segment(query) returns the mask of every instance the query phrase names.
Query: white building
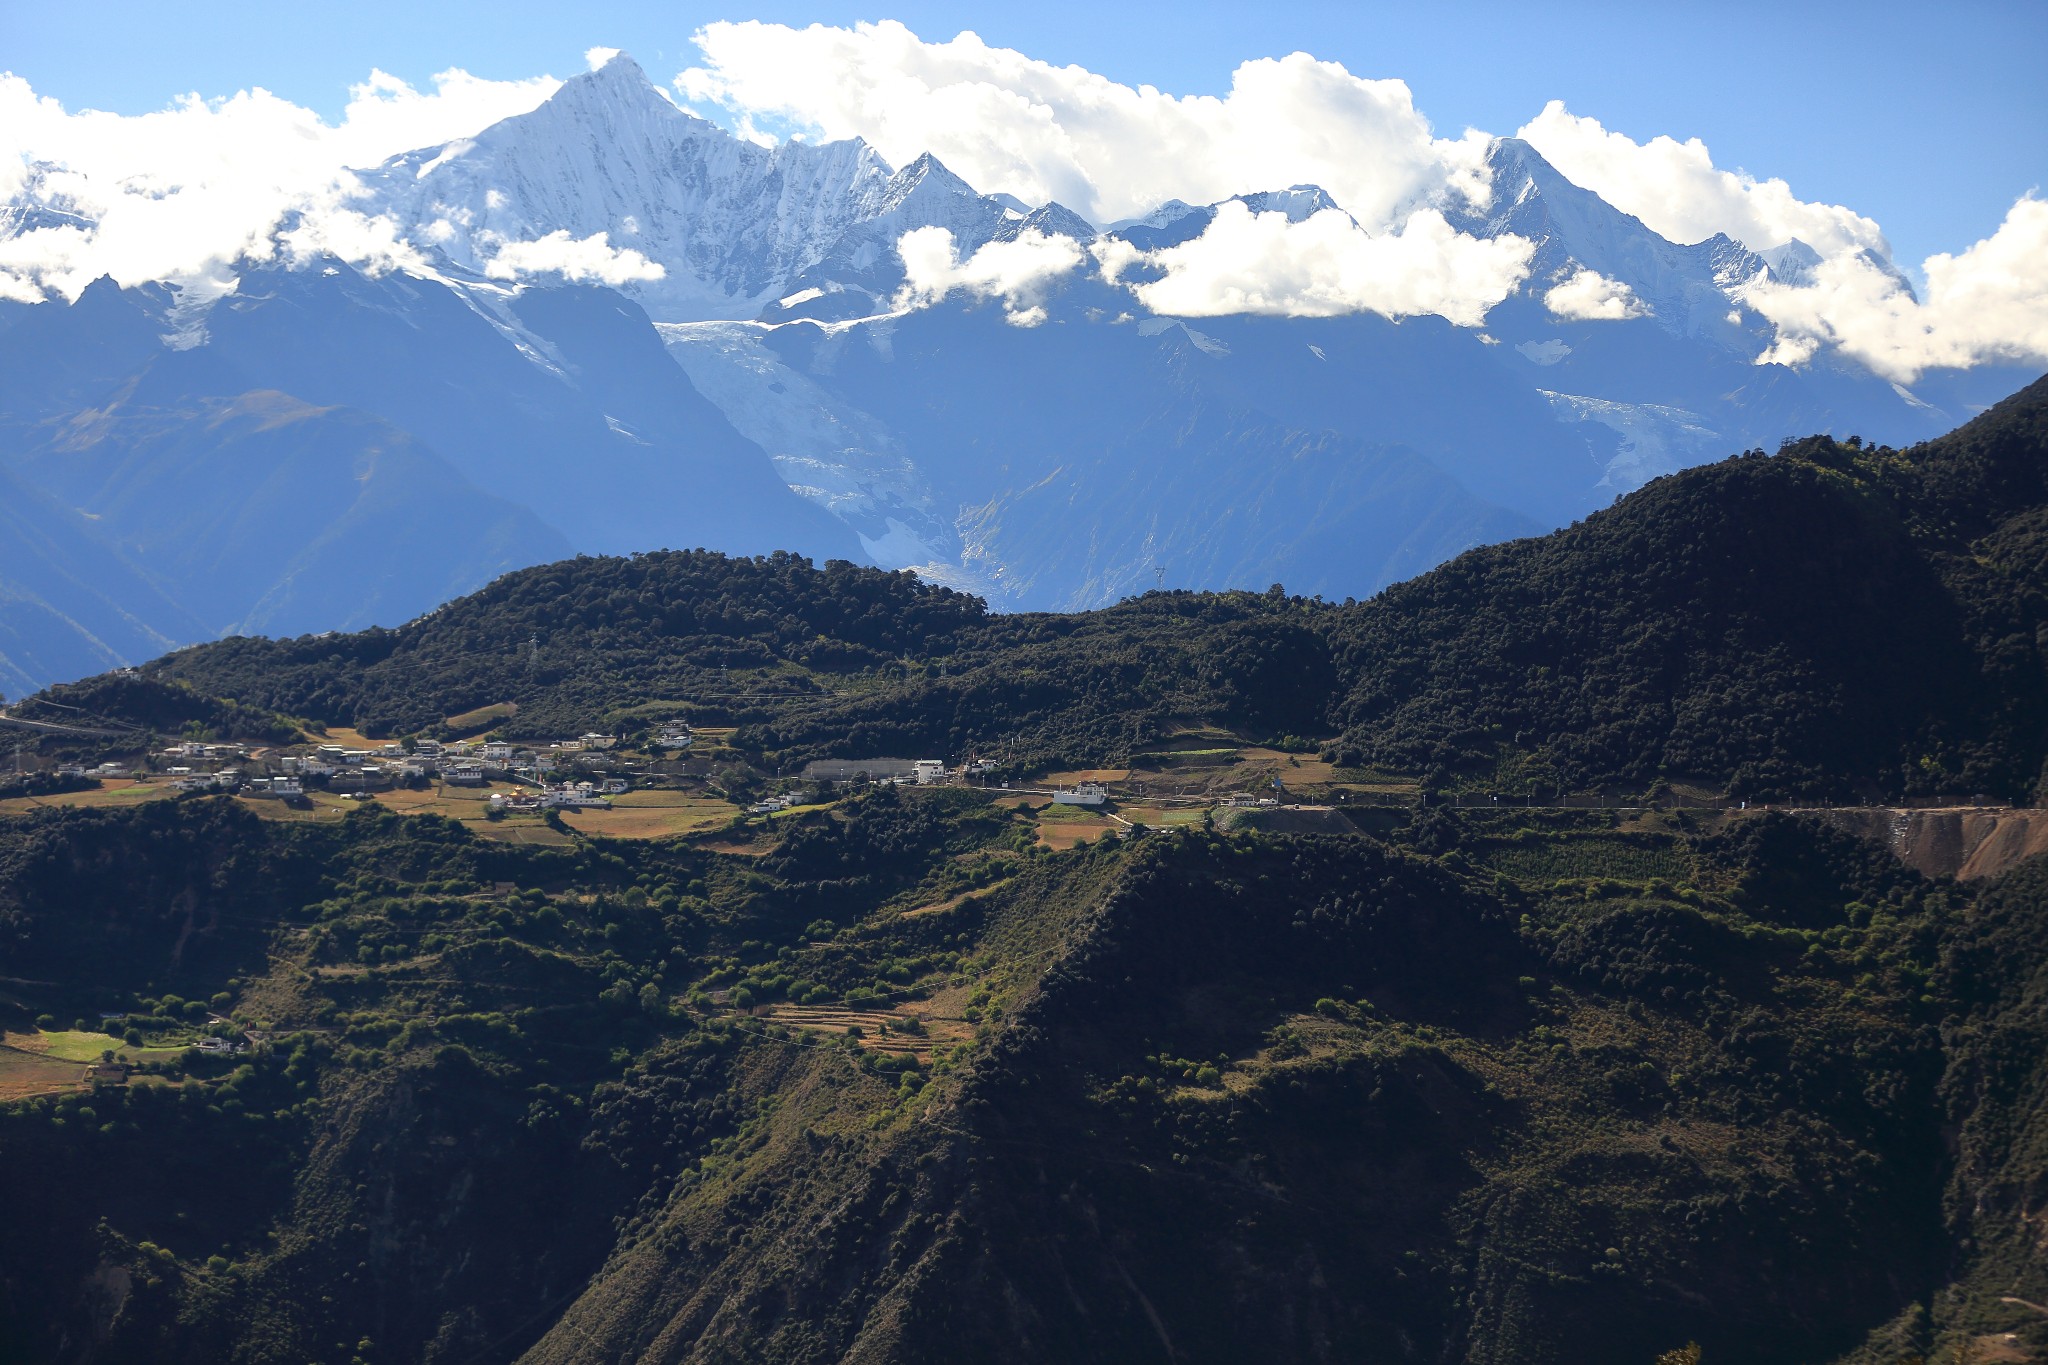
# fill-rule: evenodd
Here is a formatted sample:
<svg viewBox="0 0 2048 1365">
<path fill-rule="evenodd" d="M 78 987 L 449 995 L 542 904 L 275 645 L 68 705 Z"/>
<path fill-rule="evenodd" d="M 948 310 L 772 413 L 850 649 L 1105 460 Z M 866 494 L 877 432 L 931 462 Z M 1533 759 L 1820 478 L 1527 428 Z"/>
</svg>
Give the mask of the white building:
<svg viewBox="0 0 2048 1365">
<path fill-rule="evenodd" d="M 592 808 L 609 809 L 610 801 L 585 783 L 574 787 L 564 786 L 549 789 L 540 796 L 540 804 L 544 807 L 577 809 Z"/>
<path fill-rule="evenodd" d="M 1102 806 L 1108 797 L 1105 790 L 1099 783 L 1085 782 L 1077 785 L 1074 789 L 1055 791 L 1052 799 L 1055 804 L 1089 807 Z"/>
</svg>

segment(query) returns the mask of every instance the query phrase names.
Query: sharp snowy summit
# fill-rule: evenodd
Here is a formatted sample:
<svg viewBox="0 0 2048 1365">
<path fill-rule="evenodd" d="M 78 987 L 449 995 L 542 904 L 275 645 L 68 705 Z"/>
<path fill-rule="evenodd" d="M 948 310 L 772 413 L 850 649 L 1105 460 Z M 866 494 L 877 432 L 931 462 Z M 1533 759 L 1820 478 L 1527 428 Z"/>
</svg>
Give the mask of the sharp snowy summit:
<svg viewBox="0 0 2048 1365">
<path fill-rule="evenodd" d="M 596 70 L 571 80 L 539 108 L 491 127 L 476 137 L 401 155 L 365 175 L 369 211 L 396 221 L 405 239 L 467 272 L 486 275 L 505 257 L 545 260 L 519 248 L 563 234 L 570 243 L 598 238 L 614 254 L 632 253 L 657 267 L 614 271 L 625 290 L 662 321 L 749 318 L 800 287 L 804 276 L 829 265 L 835 284 L 901 282 L 894 247 L 902 232 L 921 226 L 943 226 L 970 249 L 993 239 L 1016 213 L 975 192 L 930 156 L 897 170 L 859 139 L 815 145 L 791 140 L 771 148 L 740 139 L 671 103 L 628 55 L 618 55 Z"/>
</svg>

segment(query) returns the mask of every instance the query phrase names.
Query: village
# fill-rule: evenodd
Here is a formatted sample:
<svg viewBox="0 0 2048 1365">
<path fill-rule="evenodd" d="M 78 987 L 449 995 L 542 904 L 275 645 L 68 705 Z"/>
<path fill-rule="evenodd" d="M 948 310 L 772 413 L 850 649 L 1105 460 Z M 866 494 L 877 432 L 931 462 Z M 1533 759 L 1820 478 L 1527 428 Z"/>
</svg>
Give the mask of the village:
<svg viewBox="0 0 2048 1365">
<path fill-rule="evenodd" d="M 240 742 L 185 740 L 131 761 L 60 765 L 54 770 L 59 778 L 156 783 L 174 793 L 229 795 L 305 808 L 317 794 L 362 798 L 381 793 L 435 786 L 479 790 L 488 804 L 499 810 L 609 809 L 611 797 L 629 792 L 646 763 L 630 761 L 614 736 L 592 733 L 556 741 L 521 743 L 498 738 L 444 741 L 416 737 L 373 743 L 347 733 L 359 742 L 314 742 L 299 746 L 260 747 Z M 649 758 L 690 750 L 696 737 L 686 724 L 665 726 L 648 742 Z M 512 790 L 487 790 L 501 783 Z"/>
<path fill-rule="evenodd" d="M 479 837 L 512 843 L 562 845 L 578 837 L 633 839 L 697 838 L 733 852 L 765 853 L 782 822 L 829 806 L 850 789 L 885 784 L 913 790 L 971 786 L 1034 820 L 1039 844 L 1055 852 L 1103 838 L 1187 825 L 1303 833 L 1342 833 L 1377 824 L 1373 810 L 1408 811 L 1425 804 L 1609 810 L 1617 814 L 1679 809 L 1739 814 L 1748 804 L 1676 781 L 1637 793 L 1592 791 L 1504 796 L 1476 791 L 1428 793 L 1410 776 L 1338 767 L 1304 746 L 1282 748 L 1220 728 L 1194 725 L 1161 737 L 1115 766 L 1051 771 L 1020 769 L 1003 745 L 956 757 L 822 758 L 778 769 L 731 745 L 732 728 L 697 724 L 673 714 L 557 739 L 514 738 L 502 732 L 518 708 L 503 702 L 446 719 L 440 736 L 369 737 L 344 727 L 308 727 L 298 743 L 268 745 L 200 737 L 86 749 L 97 761 L 26 758 L 42 742 L 77 755 L 73 736 L 124 741 L 129 733 L 0 717 L 17 739 L 14 795 L 0 795 L 0 817 L 52 805 L 123 806 L 165 798 L 229 797 L 266 820 L 337 820 L 361 806 L 454 819 Z M 1987 812 L 1988 798 L 1941 797 L 1914 803 L 1932 809 Z M 2035 838 L 2032 819 L 2008 810 L 1996 813 L 2005 836 Z"/>
<path fill-rule="evenodd" d="M 1034 811 L 1044 844 L 1054 849 L 1150 827 L 1204 822 L 1320 827 L 1344 805 L 1413 804 L 1416 784 L 1398 778 L 1338 771 L 1312 755 L 1266 748 L 1226 732 L 1202 729 L 1174 735 L 1119 767 L 1020 773 L 1001 751 L 955 757 L 828 758 L 770 772 L 730 745 L 731 730 L 672 717 L 554 739 L 513 738 L 499 732 L 508 709 L 489 707 L 451 720 L 441 737 L 372 738 L 343 727 L 309 728 L 301 743 L 266 745 L 207 737 L 146 746 L 104 746 L 93 763 L 78 759 L 40 769 L 69 788 L 0 799 L 0 815 L 43 805 L 122 805 L 171 797 L 229 796 L 265 819 L 335 820 L 357 805 L 454 818 L 482 837 L 520 843 L 556 844 L 573 835 L 643 839 L 739 833 L 752 846 L 775 822 L 828 804 L 851 787 L 981 787 L 1000 803 Z"/>
</svg>

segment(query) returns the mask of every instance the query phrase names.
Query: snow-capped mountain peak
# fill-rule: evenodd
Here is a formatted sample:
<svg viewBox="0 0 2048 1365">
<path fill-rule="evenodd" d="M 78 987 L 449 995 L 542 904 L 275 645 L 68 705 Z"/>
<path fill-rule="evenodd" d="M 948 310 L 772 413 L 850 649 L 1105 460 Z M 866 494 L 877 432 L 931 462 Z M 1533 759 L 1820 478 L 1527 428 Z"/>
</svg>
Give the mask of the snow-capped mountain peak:
<svg viewBox="0 0 2048 1365">
<path fill-rule="evenodd" d="M 672 104 L 629 56 L 620 53 L 598 69 L 568 81 L 545 103 L 468 139 L 403 155 L 366 174 L 375 212 L 389 213 L 420 249 L 440 253 L 458 270 L 487 272 L 507 243 L 534 242 L 560 232 L 579 244 L 600 233 L 611 251 L 634 251 L 662 268 L 660 279 L 636 278 L 621 285 L 659 320 L 745 318 L 808 288 L 886 297 L 900 281 L 894 240 L 910 228 L 934 224 L 951 228 L 964 251 L 994 238 L 1009 212 L 1000 201 L 982 195 L 928 154 L 897 171 L 863 140 L 758 146 Z"/>
<path fill-rule="evenodd" d="M 1781 244 L 1759 250 L 1756 254 L 1765 262 L 1772 280 L 1779 283 L 1796 285 L 1810 283 L 1813 269 L 1824 259 L 1809 245 L 1795 237 Z"/>
<path fill-rule="evenodd" d="M 1748 344 L 1730 330 L 1731 291 L 1767 271 L 1766 261 L 1723 234 L 1687 246 L 1670 242 L 1633 217 L 1564 177 L 1534 147 L 1518 138 L 1499 138 L 1487 151 L 1492 193 L 1487 210 L 1451 213 L 1453 224 L 1482 238 L 1514 233 L 1536 243 L 1526 290 L 1542 294 L 1585 269 L 1626 287 L 1661 328 L 1678 335 L 1722 336 L 1731 344 Z"/>
<path fill-rule="evenodd" d="M 1282 212 L 1292 222 L 1301 222 L 1319 212 L 1340 207 L 1322 187 L 1311 184 L 1297 184 L 1284 190 L 1266 191 L 1241 195 L 1234 197 L 1256 213 Z"/>
</svg>

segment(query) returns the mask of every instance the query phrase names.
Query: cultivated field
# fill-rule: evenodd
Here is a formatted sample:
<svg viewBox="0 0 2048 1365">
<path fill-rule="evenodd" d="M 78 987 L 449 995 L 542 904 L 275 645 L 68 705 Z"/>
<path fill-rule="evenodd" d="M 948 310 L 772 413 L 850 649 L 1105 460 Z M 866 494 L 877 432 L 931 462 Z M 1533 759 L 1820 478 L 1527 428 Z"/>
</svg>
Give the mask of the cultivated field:
<svg viewBox="0 0 2048 1365">
<path fill-rule="evenodd" d="M 373 750 L 379 748 L 384 741 L 368 738 L 353 728 L 329 725 L 324 731 L 308 733 L 319 743 L 336 744 L 352 749 Z"/>
<path fill-rule="evenodd" d="M 1083 782 L 1110 783 L 1119 783 L 1129 779 L 1131 769 L 1125 768 L 1097 768 L 1072 770 L 1049 773 L 1037 781 L 1039 785 L 1069 788 Z"/>
<path fill-rule="evenodd" d="M 740 810 L 732 803 L 687 792 L 667 790 L 645 790 L 614 796 L 611 810 L 564 810 L 564 820 L 578 832 L 595 836 L 631 839 L 667 839 L 723 828 Z"/>
<path fill-rule="evenodd" d="M 47 796 L 14 798 L 0 801 L 0 814 L 25 814 L 42 807 L 74 806 L 83 807 L 125 807 L 175 795 L 167 780 L 150 781 L 125 779 L 116 780 L 97 789 Z"/>
<path fill-rule="evenodd" d="M 179 1057 L 187 1050 L 184 1045 L 161 1047 L 131 1047 L 116 1036 L 98 1031 L 56 1030 L 6 1034 L 0 1043 L 20 1051 L 70 1063 L 90 1063 L 99 1061 L 103 1051 L 112 1050 L 121 1059 L 133 1062 Z"/>
<path fill-rule="evenodd" d="M 1211 808 L 1204 806 L 1170 807 L 1140 804 L 1119 803 L 1118 813 L 1133 823 L 1156 827 L 1200 825 Z"/>
<path fill-rule="evenodd" d="M 446 717 L 444 723 L 448 730 L 456 736 L 465 736 L 483 731 L 501 720 L 517 716 L 518 703 L 509 701 L 480 707 L 458 715 Z"/>
<path fill-rule="evenodd" d="M 1084 843 L 1090 843 L 1122 827 L 1097 811 L 1084 808 L 1049 804 L 1037 812 L 1038 842 L 1056 851 L 1065 851 Z"/>
<path fill-rule="evenodd" d="M 0 1102 L 22 1099 L 41 1094 L 50 1094 L 78 1088 L 84 1083 L 84 1067 L 82 1063 L 66 1061 L 41 1053 L 25 1051 L 9 1045 L 0 1045 Z"/>
<path fill-rule="evenodd" d="M 308 792 L 307 797 L 308 805 L 288 805 L 280 800 L 240 797 L 234 798 L 261 819 L 283 822 L 305 822 L 340 821 L 356 803 L 325 792 Z"/>
<path fill-rule="evenodd" d="M 858 1009 L 829 1005 L 810 1006 L 787 1004 L 773 1006 L 756 1017 L 767 1022 L 816 1033 L 841 1036 L 858 1027 L 860 1047 L 874 1051 L 914 1055 L 922 1062 L 928 1062 L 935 1046 L 951 1046 L 972 1037 L 972 1026 L 956 1013 L 941 1010 L 936 1000 L 903 1003 L 888 1009 Z"/>
</svg>

